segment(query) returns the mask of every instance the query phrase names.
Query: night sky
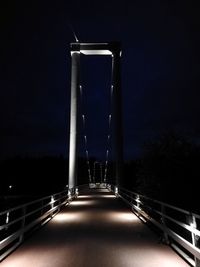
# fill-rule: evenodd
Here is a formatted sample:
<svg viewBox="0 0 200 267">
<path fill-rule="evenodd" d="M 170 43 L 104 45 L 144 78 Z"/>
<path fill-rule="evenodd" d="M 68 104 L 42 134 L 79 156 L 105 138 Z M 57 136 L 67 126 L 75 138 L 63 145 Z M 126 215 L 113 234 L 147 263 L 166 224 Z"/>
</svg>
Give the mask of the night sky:
<svg viewBox="0 0 200 267">
<path fill-rule="evenodd" d="M 68 152 L 69 121 L 70 73 L 70 43 L 75 41 L 71 28 L 72 26 L 80 42 L 101 42 L 120 41 L 122 45 L 122 82 L 123 104 L 124 141 L 124 153 L 126 159 L 135 159 L 142 153 L 142 146 L 144 142 L 165 132 L 173 130 L 188 137 L 195 142 L 200 143 L 200 107 L 199 103 L 200 85 L 200 11 L 197 5 L 198 1 L 144 1 L 118 1 L 114 0 L 90 1 L 25 1 L 1 1 L 0 8 L 0 63 L 0 159 L 18 155 L 29 156 L 62 155 L 66 157 Z M 110 113 L 110 101 L 111 59 L 107 57 L 82 57 L 81 62 L 81 81 L 84 93 L 81 108 L 87 119 L 86 130 L 90 155 L 103 158 L 106 150 L 106 139 L 108 132 L 108 117 Z M 79 155 L 83 155 L 83 146 L 80 141 Z M 78 140 L 82 140 L 82 129 Z"/>
</svg>

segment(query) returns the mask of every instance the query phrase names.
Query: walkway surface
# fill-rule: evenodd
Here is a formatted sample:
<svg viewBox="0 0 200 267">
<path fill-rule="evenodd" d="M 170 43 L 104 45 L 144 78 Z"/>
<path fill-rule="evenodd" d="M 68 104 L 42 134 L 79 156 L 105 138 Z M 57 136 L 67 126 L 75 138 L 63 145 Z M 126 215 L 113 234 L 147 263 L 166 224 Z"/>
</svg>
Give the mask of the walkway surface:
<svg viewBox="0 0 200 267">
<path fill-rule="evenodd" d="M 0 263 L 0 267 L 109 267 L 186 267 L 190 266 L 169 247 L 159 242 L 159 238 L 129 210 L 124 203 L 106 190 L 99 190 L 95 189 L 80 196 L 69 205 L 67 206 L 48 223 L 44 227 L 37 231 L 30 237 L 15 251 Z"/>
</svg>

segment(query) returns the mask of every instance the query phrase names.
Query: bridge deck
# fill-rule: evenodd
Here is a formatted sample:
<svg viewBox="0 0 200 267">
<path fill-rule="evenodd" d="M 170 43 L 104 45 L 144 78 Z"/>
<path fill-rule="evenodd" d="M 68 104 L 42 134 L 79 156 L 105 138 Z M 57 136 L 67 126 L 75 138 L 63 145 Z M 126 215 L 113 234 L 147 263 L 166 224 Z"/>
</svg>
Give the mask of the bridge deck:
<svg viewBox="0 0 200 267">
<path fill-rule="evenodd" d="M 1 267 L 93 267 L 105 267 L 109 266 L 116 267 L 140 267 L 144 266 L 153 267 L 188 267 L 188 265 L 169 247 L 160 243 L 158 237 L 143 223 L 122 203 L 120 199 L 116 199 L 114 195 L 105 190 L 94 190 L 85 194 L 80 196 L 58 214 L 44 227 L 37 231 L 30 237 L 14 252 L 1 263 Z"/>
</svg>

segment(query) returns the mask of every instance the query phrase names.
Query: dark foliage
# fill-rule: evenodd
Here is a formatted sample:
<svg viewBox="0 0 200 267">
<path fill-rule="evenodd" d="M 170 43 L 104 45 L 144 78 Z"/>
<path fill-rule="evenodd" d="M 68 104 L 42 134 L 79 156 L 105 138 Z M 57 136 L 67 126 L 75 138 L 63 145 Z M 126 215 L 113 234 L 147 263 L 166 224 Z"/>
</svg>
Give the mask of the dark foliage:
<svg viewBox="0 0 200 267">
<path fill-rule="evenodd" d="M 145 153 L 139 164 L 138 168 L 136 186 L 137 190 L 143 194 L 186 208 L 190 208 L 192 202 L 192 207 L 197 207 L 198 195 L 198 182 L 200 178 L 200 147 L 174 133 L 162 135 L 158 140 L 146 143 L 145 148 Z"/>
<path fill-rule="evenodd" d="M 67 175 L 68 163 L 63 157 L 54 157 L 32 158 L 25 158 L 17 157 L 15 158 L 6 160 L 1 162 L 0 169 L 1 183 L 1 187 L 0 191 L 1 195 L 20 195 L 18 194 L 27 195 L 42 195 L 58 191 L 63 190 L 67 182 L 68 173 Z M 12 184 L 12 188 L 8 187 Z"/>
<path fill-rule="evenodd" d="M 0 162 L 0 175 L 1 179 L 0 196 L 8 195 L 10 196 L 17 195 L 31 196 L 44 195 L 54 193 L 61 191 L 65 189 L 68 182 L 68 160 L 61 156 L 59 157 L 26 158 L 17 157 Z M 88 167 L 86 159 L 82 157 L 78 158 L 78 163 L 77 184 L 79 185 L 89 183 Z M 107 178 L 109 178 L 109 182 L 113 182 L 112 179 L 113 167 L 113 163 L 109 163 L 107 175 Z M 93 166 L 96 159 L 91 157 L 90 162 L 91 176 L 93 176 Z M 104 177 L 105 166 L 103 165 L 102 171 Z M 8 188 L 11 184 L 12 188 Z"/>
</svg>

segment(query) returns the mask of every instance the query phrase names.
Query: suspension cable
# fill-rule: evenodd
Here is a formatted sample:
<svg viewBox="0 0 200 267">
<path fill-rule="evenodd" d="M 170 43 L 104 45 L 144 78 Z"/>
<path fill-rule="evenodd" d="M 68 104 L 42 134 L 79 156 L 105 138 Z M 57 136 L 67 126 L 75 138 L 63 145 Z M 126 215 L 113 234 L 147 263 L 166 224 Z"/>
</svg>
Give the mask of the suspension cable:
<svg viewBox="0 0 200 267">
<path fill-rule="evenodd" d="M 106 153 L 105 161 L 104 170 L 104 180 L 105 184 L 107 180 L 108 168 L 108 164 L 110 153 L 110 149 L 111 143 L 110 145 L 111 133 L 111 125 L 112 115 L 110 114 L 108 118 L 108 133 L 107 138 Z"/>
<path fill-rule="evenodd" d="M 80 89 L 81 106 L 81 113 L 82 121 L 83 135 L 84 147 L 86 158 L 87 169 L 88 173 L 89 180 L 90 184 L 92 180 L 91 177 L 91 172 L 89 156 L 88 145 L 87 137 L 86 132 L 86 117 L 84 113 L 83 115 L 83 106 L 82 104 L 83 92 L 81 84 L 79 87 Z"/>
<path fill-rule="evenodd" d="M 81 85 L 79 86 L 80 90 L 81 112 L 81 116 L 83 132 L 84 149 L 85 151 L 87 168 L 88 172 L 89 181 L 91 184 L 92 180 L 91 165 L 90 160 L 88 146 L 88 140 L 86 132 L 86 128 L 87 120 L 85 113 L 83 112 L 84 110 L 82 102 L 83 102 L 83 89 Z M 109 114 L 108 119 L 108 126 L 105 151 L 105 164 L 101 164 L 101 173 L 104 174 L 103 177 L 103 182 L 105 183 L 107 182 L 108 170 L 108 164 L 111 152 L 111 126 L 112 116 L 113 115 Z M 112 86 L 111 88 L 111 99 L 112 97 Z M 104 165 L 104 170 L 102 169 L 103 165 Z"/>
</svg>

